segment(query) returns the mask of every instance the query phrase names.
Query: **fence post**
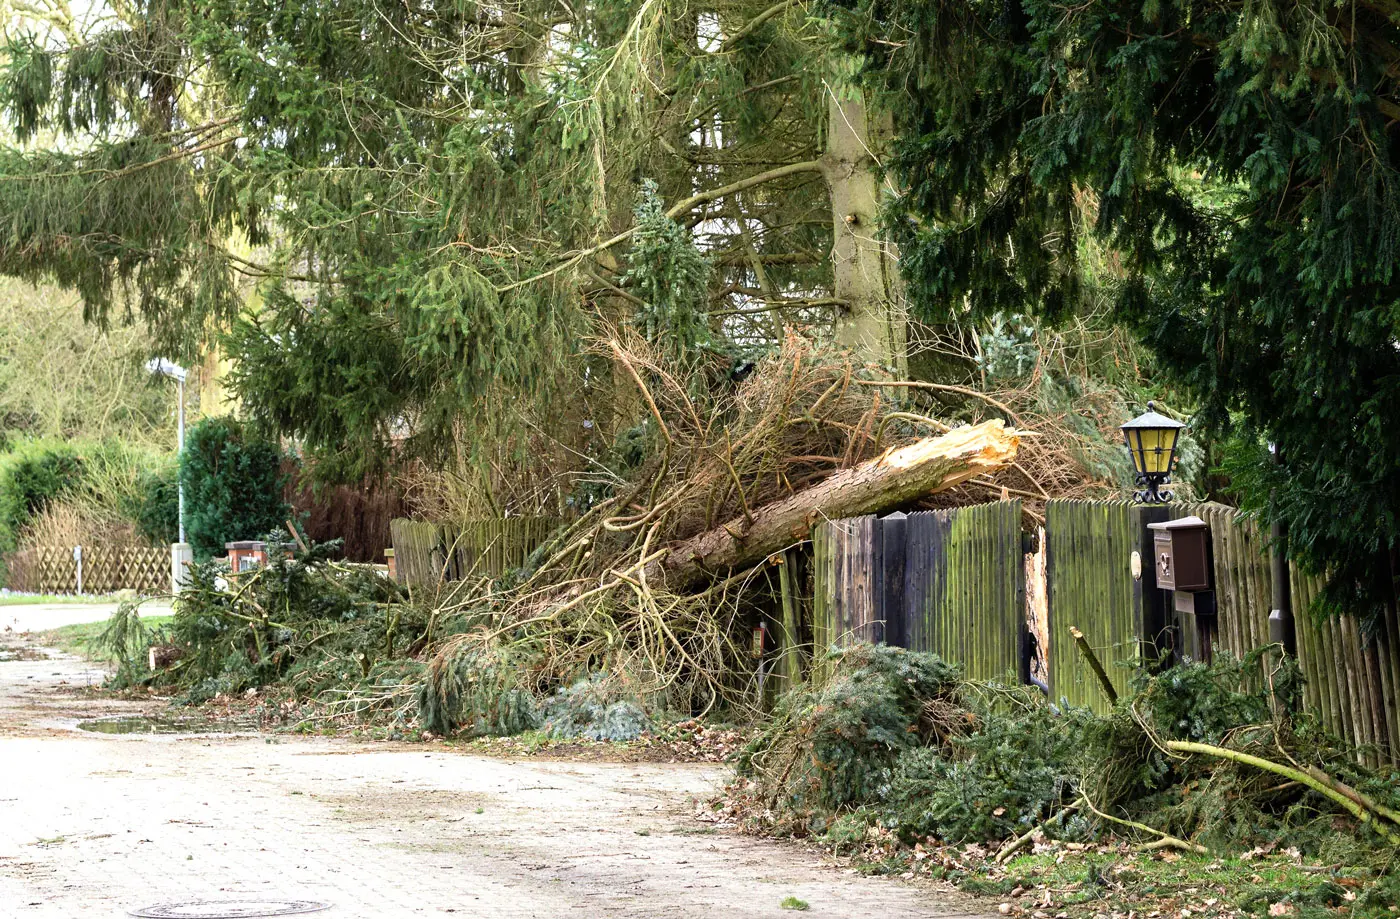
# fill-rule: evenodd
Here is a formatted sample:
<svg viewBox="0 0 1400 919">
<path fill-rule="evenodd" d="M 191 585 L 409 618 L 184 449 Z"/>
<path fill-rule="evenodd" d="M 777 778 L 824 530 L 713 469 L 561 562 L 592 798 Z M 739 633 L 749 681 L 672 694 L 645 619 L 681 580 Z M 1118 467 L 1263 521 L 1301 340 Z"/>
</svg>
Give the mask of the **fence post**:
<svg viewBox="0 0 1400 919">
<path fill-rule="evenodd" d="M 76 564 L 76 591 L 77 595 L 83 595 L 83 560 L 82 545 L 73 547 L 73 558 Z"/>
<path fill-rule="evenodd" d="M 1173 615 L 1164 600 L 1164 593 L 1157 585 L 1153 534 L 1148 525 L 1172 519 L 1172 512 L 1166 506 L 1135 506 L 1129 510 L 1136 542 L 1134 552 L 1138 557 L 1138 569 L 1133 579 L 1133 599 L 1139 615 L 1138 635 L 1141 661 L 1149 665 L 1167 652 L 1174 656 L 1179 648 L 1173 625 Z"/>
<path fill-rule="evenodd" d="M 189 567 L 193 562 L 192 548 L 189 543 L 178 543 L 171 544 L 171 593 L 177 595 L 181 593 L 188 582 L 189 576 Z"/>
</svg>

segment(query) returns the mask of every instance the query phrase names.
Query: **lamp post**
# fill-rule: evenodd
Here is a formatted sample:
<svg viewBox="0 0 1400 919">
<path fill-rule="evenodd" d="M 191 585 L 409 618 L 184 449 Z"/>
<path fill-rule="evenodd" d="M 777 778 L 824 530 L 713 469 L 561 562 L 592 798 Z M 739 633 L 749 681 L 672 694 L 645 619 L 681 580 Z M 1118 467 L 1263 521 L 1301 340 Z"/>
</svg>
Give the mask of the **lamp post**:
<svg viewBox="0 0 1400 919">
<path fill-rule="evenodd" d="M 147 371 L 155 375 L 174 379 L 177 383 L 178 405 L 177 460 L 178 528 L 178 542 L 172 546 L 172 594 L 179 594 L 186 578 L 188 565 L 192 562 L 192 551 L 186 542 L 185 525 L 183 475 L 178 463 L 183 451 L 185 435 L 185 384 L 188 374 L 186 369 L 164 358 L 153 358 L 145 364 Z"/>
<path fill-rule="evenodd" d="M 1180 432 L 1186 425 L 1156 412 L 1152 401 L 1147 403 L 1148 412 L 1121 426 L 1133 466 L 1138 489 L 1134 493 L 1134 501 L 1147 504 L 1166 504 L 1172 499 L 1172 492 L 1161 487 L 1169 482 Z"/>
<path fill-rule="evenodd" d="M 154 358 L 146 363 L 146 370 L 154 375 L 171 378 L 177 381 L 178 401 L 177 457 L 182 456 L 185 436 L 185 384 L 188 374 L 186 369 L 164 358 Z M 178 543 L 185 544 L 183 477 L 177 465 L 178 516 Z"/>
</svg>

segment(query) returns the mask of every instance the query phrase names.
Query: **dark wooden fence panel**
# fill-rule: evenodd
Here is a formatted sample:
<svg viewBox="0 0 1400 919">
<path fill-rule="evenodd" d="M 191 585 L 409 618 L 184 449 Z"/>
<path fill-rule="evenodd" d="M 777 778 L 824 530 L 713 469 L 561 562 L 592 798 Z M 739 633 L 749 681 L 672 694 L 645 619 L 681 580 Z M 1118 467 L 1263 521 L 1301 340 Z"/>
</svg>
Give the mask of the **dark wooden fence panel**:
<svg viewBox="0 0 1400 919">
<path fill-rule="evenodd" d="M 546 540 L 561 525 L 559 518 L 519 517 L 444 523 L 396 519 L 390 523 L 398 581 L 415 586 L 430 586 L 443 582 L 490 576 L 494 577 L 524 565 L 532 551 Z"/>
<path fill-rule="evenodd" d="M 1019 501 L 1009 501 L 977 506 L 878 518 L 871 516 L 826 521 L 813 529 L 813 639 L 817 651 L 858 641 L 883 641 L 917 650 L 927 650 L 964 665 L 972 678 L 1016 678 L 1024 632 L 1024 576 Z"/>
<path fill-rule="evenodd" d="M 972 679 L 1016 679 L 1026 627 L 1024 569 L 1021 533 L 1021 502 L 1007 501 L 977 506 L 910 514 L 905 521 L 905 584 L 903 592 L 905 647 L 929 651 L 962 664 Z"/>
</svg>

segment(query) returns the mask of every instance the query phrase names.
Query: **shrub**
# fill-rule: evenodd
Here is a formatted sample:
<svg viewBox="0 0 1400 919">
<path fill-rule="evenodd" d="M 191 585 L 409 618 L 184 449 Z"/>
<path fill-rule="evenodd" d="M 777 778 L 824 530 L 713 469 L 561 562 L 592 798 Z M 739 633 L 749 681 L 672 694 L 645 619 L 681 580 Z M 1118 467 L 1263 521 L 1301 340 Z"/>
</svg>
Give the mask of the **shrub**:
<svg viewBox="0 0 1400 919">
<path fill-rule="evenodd" d="M 70 445 L 41 441 L 28 441 L 0 457 L 0 550 L 13 549 L 20 532 L 33 515 L 41 511 L 55 500 L 75 490 L 83 476 L 84 464 L 76 449 Z"/>
<path fill-rule="evenodd" d="M 862 645 L 834 653 L 835 672 L 820 690 L 790 692 L 779 701 L 771 724 L 740 754 L 739 770 L 767 785 L 775 804 L 801 818 L 820 815 L 880 798 L 887 792 L 893 768 L 900 754 L 935 741 L 957 726 L 961 686 L 959 669 L 935 656 L 882 645 Z M 952 725 L 943 717 L 952 712 Z"/>
<path fill-rule="evenodd" d="M 127 511 L 137 530 L 144 538 L 157 545 L 165 545 L 175 542 L 178 537 L 178 462 L 167 462 L 141 471 L 137 481 L 137 497 L 128 503 Z"/>
<path fill-rule="evenodd" d="M 227 541 L 252 539 L 282 526 L 290 512 L 283 499 L 282 452 L 276 444 L 254 435 L 233 418 L 205 418 L 190 429 L 180 461 L 186 496 L 186 536 L 198 560 L 222 554 Z"/>
<path fill-rule="evenodd" d="M 1087 712 L 1075 710 L 1061 713 L 1019 690 L 1007 689 L 997 694 L 997 708 L 978 719 L 978 727 L 944 747 L 920 747 L 901 754 L 895 765 L 889 791 L 883 804 L 891 827 L 908 840 L 931 837 L 955 843 L 998 840 L 1026 831 L 1072 799 L 1084 744 Z M 1017 713 L 1008 717 L 1007 708 Z"/>
</svg>

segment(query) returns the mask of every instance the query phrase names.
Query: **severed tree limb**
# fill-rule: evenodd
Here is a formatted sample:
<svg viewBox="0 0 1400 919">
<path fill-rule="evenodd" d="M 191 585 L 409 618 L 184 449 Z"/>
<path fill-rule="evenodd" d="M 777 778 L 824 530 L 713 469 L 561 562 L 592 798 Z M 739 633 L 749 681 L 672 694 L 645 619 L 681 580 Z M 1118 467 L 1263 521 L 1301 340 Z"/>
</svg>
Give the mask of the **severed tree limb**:
<svg viewBox="0 0 1400 919">
<path fill-rule="evenodd" d="M 1203 846 L 1184 840 L 1142 823 L 1109 815 L 1099 810 L 1085 795 L 1082 800 L 1095 815 L 1107 821 L 1122 825 L 1144 832 L 1158 836 L 1158 841 L 1147 845 L 1143 848 L 1159 848 L 1168 847 L 1199 854 L 1211 854 L 1210 850 Z"/>
<path fill-rule="evenodd" d="M 1082 632 L 1072 625 L 1070 631 L 1078 648 L 1099 680 L 1101 687 L 1112 705 L 1118 701 L 1118 694 L 1097 656 L 1086 640 Z"/>
<path fill-rule="evenodd" d="M 753 566 L 780 549 L 809 537 L 812 526 L 820 520 L 883 512 L 1005 467 L 1015 459 L 1020 434 L 996 420 L 966 427 L 888 451 L 853 468 L 834 473 L 817 484 L 781 500 L 751 510 L 752 522 L 741 516 L 680 543 L 648 573 L 651 580 L 664 580 L 670 590 L 683 590 L 699 584 L 712 575 Z"/>
<path fill-rule="evenodd" d="M 1060 818 L 1076 811 L 1085 803 L 1086 799 L 1082 797 L 1077 801 L 1056 812 L 1019 837 L 1005 845 L 997 854 L 994 860 L 996 864 L 1004 864 L 1010 857 L 1032 839 L 1037 832 L 1041 832 L 1047 825 Z"/>
<path fill-rule="evenodd" d="M 1328 785 L 1354 801 L 1361 806 L 1373 811 L 1379 815 L 1385 817 L 1400 826 L 1400 813 L 1378 802 L 1338 779 L 1331 776 L 1314 766 L 1309 766 L 1304 770 L 1307 774 Z"/>
<path fill-rule="evenodd" d="M 1354 798 L 1335 788 L 1329 776 L 1326 781 L 1307 772 L 1236 750 L 1192 741 L 1167 741 L 1161 743 L 1167 750 L 1179 753 L 1198 753 L 1216 757 L 1257 768 L 1303 784 L 1331 800 L 1353 815 L 1362 823 L 1370 826 L 1393 845 L 1400 845 L 1400 833 L 1386 823 L 1379 813 L 1364 805 Z"/>
</svg>

